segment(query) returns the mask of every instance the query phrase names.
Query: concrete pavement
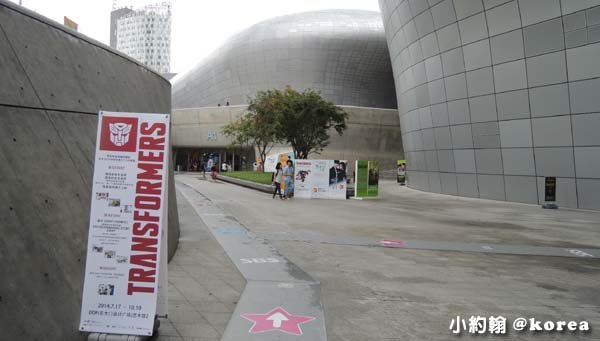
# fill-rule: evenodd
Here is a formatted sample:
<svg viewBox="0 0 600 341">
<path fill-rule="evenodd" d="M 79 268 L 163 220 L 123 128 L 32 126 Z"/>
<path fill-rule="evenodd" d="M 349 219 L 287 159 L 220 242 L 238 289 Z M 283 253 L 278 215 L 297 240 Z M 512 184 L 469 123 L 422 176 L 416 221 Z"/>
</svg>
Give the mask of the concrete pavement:
<svg viewBox="0 0 600 341">
<path fill-rule="evenodd" d="M 323 312 L 320 300 L 320 284 L 298 267 L 283 256 L 267 242 L 248 230 L 231 215 L 225 212 L 197 189 L 198 180 L 183 177 L 178 179 L 177 186 L 179 190 L 224 249 L 233 263 L 248 282 L 223 335 L 222 340 L 226 341 L 245 340 L 308 340 L 313 341 L 326 340 Z M 216 186 L 220 183 L 211 182 Z"/>
<path fill-rule="evenodd" d="M 194 175 L 181 175 L 177 178 L 188 183 L 258 236 L 267 239 L 281 254 L 321 283 L 321 297 L 325 314 L 328 340 L 448 340 L 454 337 L 449 328 L 451 320 L 457 317 L 501 315 L 510 320 L 520 317 L 556 320 L 587 320 L 592 326 L 592 333 L 538 333 L 509 331 L 508 340 L 588 340 L 597 339 L 594 327 L 600 326 L 600 298 L 597 294 L 600 265 L 597 259 L 586 257 L 552 257 L 533 255 L 507 255 L 491 253 L 377 247 L 343 242 L 350 240 L 395 240 L 503 246 L 514 245 L 545 248 L 597 250 L 600 243 L 600 216 L 599 212 L 567 210 L 543 210 L 536 206 L 444 196 L 402 188 L 391 182 L 382 182 L 382 199 L 377 201 L 273 200 L 266 194 L 228 184 L 198 181 Z M 498 339 L 487 335 L 478 339 Z"/>
<path fill-rule="evenodd" d="M 157 339 L 161 341 L 182 341 L 186 340 L 205 341 L 216 341 L 221 339 L 231 315 L 245 286 L 246 282 L 229 259 L 218 242 L 213 237 L 189 203 L 183 198 L 178 203 L 180 218 L 181 236 L 178 250 L 169 265 L 169 310 L 168 319 L 162 319 Z M 177 195 L 181 199 L 181 192 Z"/>
</svg>

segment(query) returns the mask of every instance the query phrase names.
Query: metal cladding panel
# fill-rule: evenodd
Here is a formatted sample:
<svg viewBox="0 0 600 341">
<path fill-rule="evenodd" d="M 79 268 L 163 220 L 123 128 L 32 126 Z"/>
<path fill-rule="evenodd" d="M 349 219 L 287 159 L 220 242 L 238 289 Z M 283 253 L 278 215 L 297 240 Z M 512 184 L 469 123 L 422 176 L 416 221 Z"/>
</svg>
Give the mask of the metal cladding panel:
<svg viewBox="0 0 600 341">
<path fill-rule="evenodd" d="M 233 105 L 246 104 L 249 96 L 254 96 L 257 91 L 290 86 L 297 90 L 313 89 L 319 91 L 326 98 L 338 105 L 347 105 L 382 108 L 396 108 L 396 103 L 390 58 L 379 13 L 354 10 L 329 10 L 281 16 L 259 23 L 232 37 L 225 44 L 187 73 L 176 77 L 173 81 L 173 108 L 208 107 L 227 104 Z"/>
<path fill-rule="evenodd" d="M 599 125 L 593 125 L 600 113 L 600 101 L 597 97 L 600 72 L 600 40 L 596 38 L 597 22 L 584 18 L 595 18 L 600 9 L 598 1 L 448 1 L 379 0 L 391 58 L 403 139 L 407 160 L 408 186 L 427 191 L 436 191 L 422 179 L 441 178 L 443 193 L 491 199 L 543 204 L 544 197 L 543 177 L 558 177 L 559 204 L 569 207 L 600 209 L 600 165 L 595 151 L 600 149 L 596 136 Z M 431 114 L 436 131 L 435 143 L 420 144 L 418 136 L 430 136 L 428 122 Z M 436 154 L 439 171 L 422 167 L 421 160 Z M 587 129 L 581 129 L 577 122 L 587 121 Z M 471 155 L 473 149 L 477 158 L 473 159 L 459 156 Z M 576 141 L 590 141 L 580 148 Z M 455 176 L 458 181 L 458 192 L 454 191 Z"/>
</svg>

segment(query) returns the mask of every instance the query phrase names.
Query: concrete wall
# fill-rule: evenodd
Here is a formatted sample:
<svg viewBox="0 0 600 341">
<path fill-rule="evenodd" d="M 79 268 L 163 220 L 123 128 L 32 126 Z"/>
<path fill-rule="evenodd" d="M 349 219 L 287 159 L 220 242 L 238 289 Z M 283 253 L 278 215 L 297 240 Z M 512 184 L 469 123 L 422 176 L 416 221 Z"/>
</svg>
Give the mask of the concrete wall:
<svg viewBox="0 0 600 341">
<path fill-rule="evenodd" d="M 600 99 L 600 0 L 379 0 L 393 68 L 403 139 L 407 160 L 409 186 L 426 191 L 455 195 L 538 204 L 544 202 L 544 176 L 557 177 L 557 201 L 560 206 L 600 209 Z"/>
<path fill-rule="evenodd" d="M 309 158 L 336 159 L 345 159 L 349 160 L 366 159 L 379 161 L 384 169 L 395 168 L 396 160 L 403 158 L 398 116 L 396 110 L 345 106 L 339 106 L 348 112 L 347 128 L 341 137 L 332 130 L 330 143 L 321 154 L 310 154 Z M 208 147 L 221 148 L 227 146 L 232 142 L 220 132 L 222 127 L 235 120 L 246 110 L 246 106 L 234 106 L 224 107 L 214 107 L 173 110 L 173 146 L 178 147 Z M 217 139 L 213 141 L 208 140 L 208 132 L 216 132 Z"/>
<path fill-rule="evenodd" d="M 98 110 L 153 112 L 170 112 L 170 84 L 155 73 L 99 43 L 11 3 L 0 0 L 0 132 L 0 338 L 8 340 L 83 340 L 78 328 L 88 229 L 97 118 Z M 171 190 L 169 198 L 170 254 L 174 252 L 179 237 L 175 191 Z"/>
</svg>

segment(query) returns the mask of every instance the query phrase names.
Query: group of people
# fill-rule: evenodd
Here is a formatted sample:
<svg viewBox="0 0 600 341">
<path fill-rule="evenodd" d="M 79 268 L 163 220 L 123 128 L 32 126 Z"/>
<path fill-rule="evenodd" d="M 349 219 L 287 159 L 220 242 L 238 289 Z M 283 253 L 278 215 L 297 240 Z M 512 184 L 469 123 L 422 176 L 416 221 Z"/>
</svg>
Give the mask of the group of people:
<svg viewBox="0 0 600 341">
<path fill-rule="evenodd" d="M 283 200 L 292 198 L 294 189 L 294 171 L 293 164 L 292 160 L 287 160 L 286 166 L 282 168 L 281 162 L 277 162 L 275 169 L 275 173 L 273 173 L 273 182 L 275 186 L 274 192 L 272 198 L 274 198 L 277 194 Z M 285 186 L 283 195 L 281 192 L 281 184 L 283 180 Z"/>
<path fill-rule="evenodd" d="M 200 166 L 200 170 L 202 171 L 203 177 L 204 178 L 206 178 L 206 173 L 207 169 L 210 171 L 211 179 L 216 182 L 217 176 L 217 167 L 213 160 L 209 158 L 208 162 L 202 162 Z"/>
</svg>

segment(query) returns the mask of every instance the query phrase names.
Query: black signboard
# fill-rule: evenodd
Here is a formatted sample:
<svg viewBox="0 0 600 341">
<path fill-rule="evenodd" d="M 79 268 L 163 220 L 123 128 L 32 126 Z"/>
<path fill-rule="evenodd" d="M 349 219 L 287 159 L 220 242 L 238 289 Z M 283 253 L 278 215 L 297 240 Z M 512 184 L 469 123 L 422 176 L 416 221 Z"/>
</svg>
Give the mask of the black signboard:
<svg viewBox="0 0 600 341">
<path fill-rule="evenodd" d="M 545 177 L 545 201 L 548 202 L 552 202 L 556 201 L 556 177 Z"/>
</svg>

